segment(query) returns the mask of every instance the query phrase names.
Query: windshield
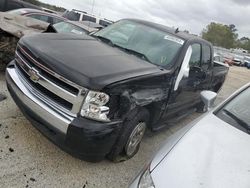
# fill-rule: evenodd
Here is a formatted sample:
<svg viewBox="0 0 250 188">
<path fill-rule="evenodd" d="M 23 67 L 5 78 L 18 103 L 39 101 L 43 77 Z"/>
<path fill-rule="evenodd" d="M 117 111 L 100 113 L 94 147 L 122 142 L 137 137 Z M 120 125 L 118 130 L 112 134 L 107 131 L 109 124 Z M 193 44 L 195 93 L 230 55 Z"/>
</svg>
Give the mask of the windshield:
<svg viewBox="0 0 250 188">
<path fill-rule="evenodd" d="M 80 35 L 85 34 L 88 32 L 83 29 L 77 26 L 70 23 L 65 22 L 61 22 L 59 23 L 53 25 L 53 26 L 58 33 L 65 33 L 80 34 Z"/>
<path fill-rule="evenodd" d="M 246 132 L 250 133 L 250 88 L 248 88 L 245 90 L 233 99 L 220 110 L 217 114 L 218 117 L 230 124 Z"/>
<path fill-rule="evenodd" d="M 170 64 L 173 60 L 184 43 L 184 40 L 170 34 L 148 26 L 138 23 L 134 21 L 127 20 L 123 20 L 113 24 L 106 28 L 94 34 L 96 36 L 103 39 L 108 39 L 105 41 L 110 41 L 113 45 L 127 50 L 127 52 L 135 52 L 138 54 L 142 54 L 144 58 L 148 59 L 148 61 L 154 64 L 162 66 L 166 66 Z"/>
</svg>

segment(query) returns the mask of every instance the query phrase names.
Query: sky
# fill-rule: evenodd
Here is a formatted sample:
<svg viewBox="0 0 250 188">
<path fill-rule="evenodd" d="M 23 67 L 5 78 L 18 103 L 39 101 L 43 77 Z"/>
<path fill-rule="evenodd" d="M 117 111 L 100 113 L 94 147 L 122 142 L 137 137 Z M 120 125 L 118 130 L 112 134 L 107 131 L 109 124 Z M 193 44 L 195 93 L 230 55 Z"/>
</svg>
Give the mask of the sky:
<svg viewBox="0 0 250 188">
<path fill-rule="evenodd" d="M 113 20 L 114 21 L 124 18 L 136 18 L 151 21 L 172 27 L 178 28 L 181 30 L 187 30 L 194 34 L 200 35 L 203 29 L 211 22 L 215 22 L 229 25 L 230 24 L 235 24 L 239 35 L 241 37 L 245 36 L 250 38 L 250 0 L 40 0 L 40 1 L 69 9 L 76 9 L 92 13 L 98 16 Z"/>
</svg>

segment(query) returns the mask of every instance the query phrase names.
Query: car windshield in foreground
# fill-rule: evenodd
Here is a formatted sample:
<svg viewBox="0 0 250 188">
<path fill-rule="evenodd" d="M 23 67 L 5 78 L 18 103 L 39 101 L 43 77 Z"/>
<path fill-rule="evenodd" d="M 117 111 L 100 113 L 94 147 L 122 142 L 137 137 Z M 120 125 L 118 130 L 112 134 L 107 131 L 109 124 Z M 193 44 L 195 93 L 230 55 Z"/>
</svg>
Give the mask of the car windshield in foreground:
<svg viewBox="0 0 250 188">
<path fill-rule="evenodd" d="M 176 56 L 183 45 L 184 44 L 184 40 L 170 34 L 142 24 L 134 21 L 127 20 L 123 20 L 113 24 L 108 27 L 101 30 L 97 32 L 93 35 L 110 44 L 116 47 L 122 48 L 127 52 L 137 56 L 154 64 L 162 66 L 166 66 L 170 64 Z"/>
<path fill-rule="evenodd" d="M 217 114 L 217 116 L 221 118 L 221 119 L 245 132 L 250 133 L 250 87 L 249 87 L 237 96 L 234 98 L 221 109 Z"/>
<path fill-rule="evenodd" d="M 53 26 L 58 33 L 64 33 L 79 34 L 79 35 L 86 34 L 87 32 L 87 31 L 77 26 L 67 22 L 62 22 L 58 23 L 53 25 Z"/>
</svg>

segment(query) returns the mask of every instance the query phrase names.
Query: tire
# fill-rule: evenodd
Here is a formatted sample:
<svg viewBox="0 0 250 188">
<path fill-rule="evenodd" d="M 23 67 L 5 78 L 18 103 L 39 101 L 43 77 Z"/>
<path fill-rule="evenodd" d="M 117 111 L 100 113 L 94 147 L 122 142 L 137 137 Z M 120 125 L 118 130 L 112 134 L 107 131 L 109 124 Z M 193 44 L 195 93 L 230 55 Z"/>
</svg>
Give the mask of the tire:
<svg viewBox="0 0 250 188">
<path fill-rule="evenodd" d="M 114 162 L 120 162 L 125 161 L 133 157 L 138 151 L 140 146 L 141 140 L 145 132 L 149 118 L 149 113 L 146 109 L 142 108 L 141 108 L 134 111 L 130 112 L 124 122 L 117 140 L 113 148 L 107 157 L 110 160 Z M 142 130 L 142 133 L 138 134 L 141 138 L 138 144 L 137 143 L 135 148 L 135 146 L 131 147 L 135 149 L 131 150 L 129 146 L 131 146 L 130 144 L 134 137 L 138 137 L 134 135 L 136 134 L 140 127 L 144 127 L 144 130 Z"/>
</svg>

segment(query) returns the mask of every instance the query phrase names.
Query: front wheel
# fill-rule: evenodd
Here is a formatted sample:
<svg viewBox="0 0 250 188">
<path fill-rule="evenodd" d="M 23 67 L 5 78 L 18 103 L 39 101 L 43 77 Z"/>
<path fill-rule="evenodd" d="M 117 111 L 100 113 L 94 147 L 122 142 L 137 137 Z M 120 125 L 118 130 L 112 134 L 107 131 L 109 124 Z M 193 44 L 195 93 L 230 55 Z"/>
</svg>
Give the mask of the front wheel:
<svg viewBox="0 0 250 188">
<path fill-rule="evenodd" d="M 110 153 L 107 157 L 111 160 L 115 162 L 119 162 L 127 160 L 135 155 L 138 151 L 143 137 L 147 127 L 147 123 L 149 118 L 149 114 L 147 110 L 145 109 L 138 109 L 136 113 L 132 112 L 130 113 L 124 122 L 117 141 L 115 145 Z"/>
<path fill-rule="evenodd" d="M 146 123 L 144 122 L 139 122 L 134 129 L 130 135 L 128 140 L 125 146 L 125 154 L 129 157 L 131 157 L 135 155 L 139 149 L 140 144 L 144 135 L 146 128 Z"/>
</svg>

